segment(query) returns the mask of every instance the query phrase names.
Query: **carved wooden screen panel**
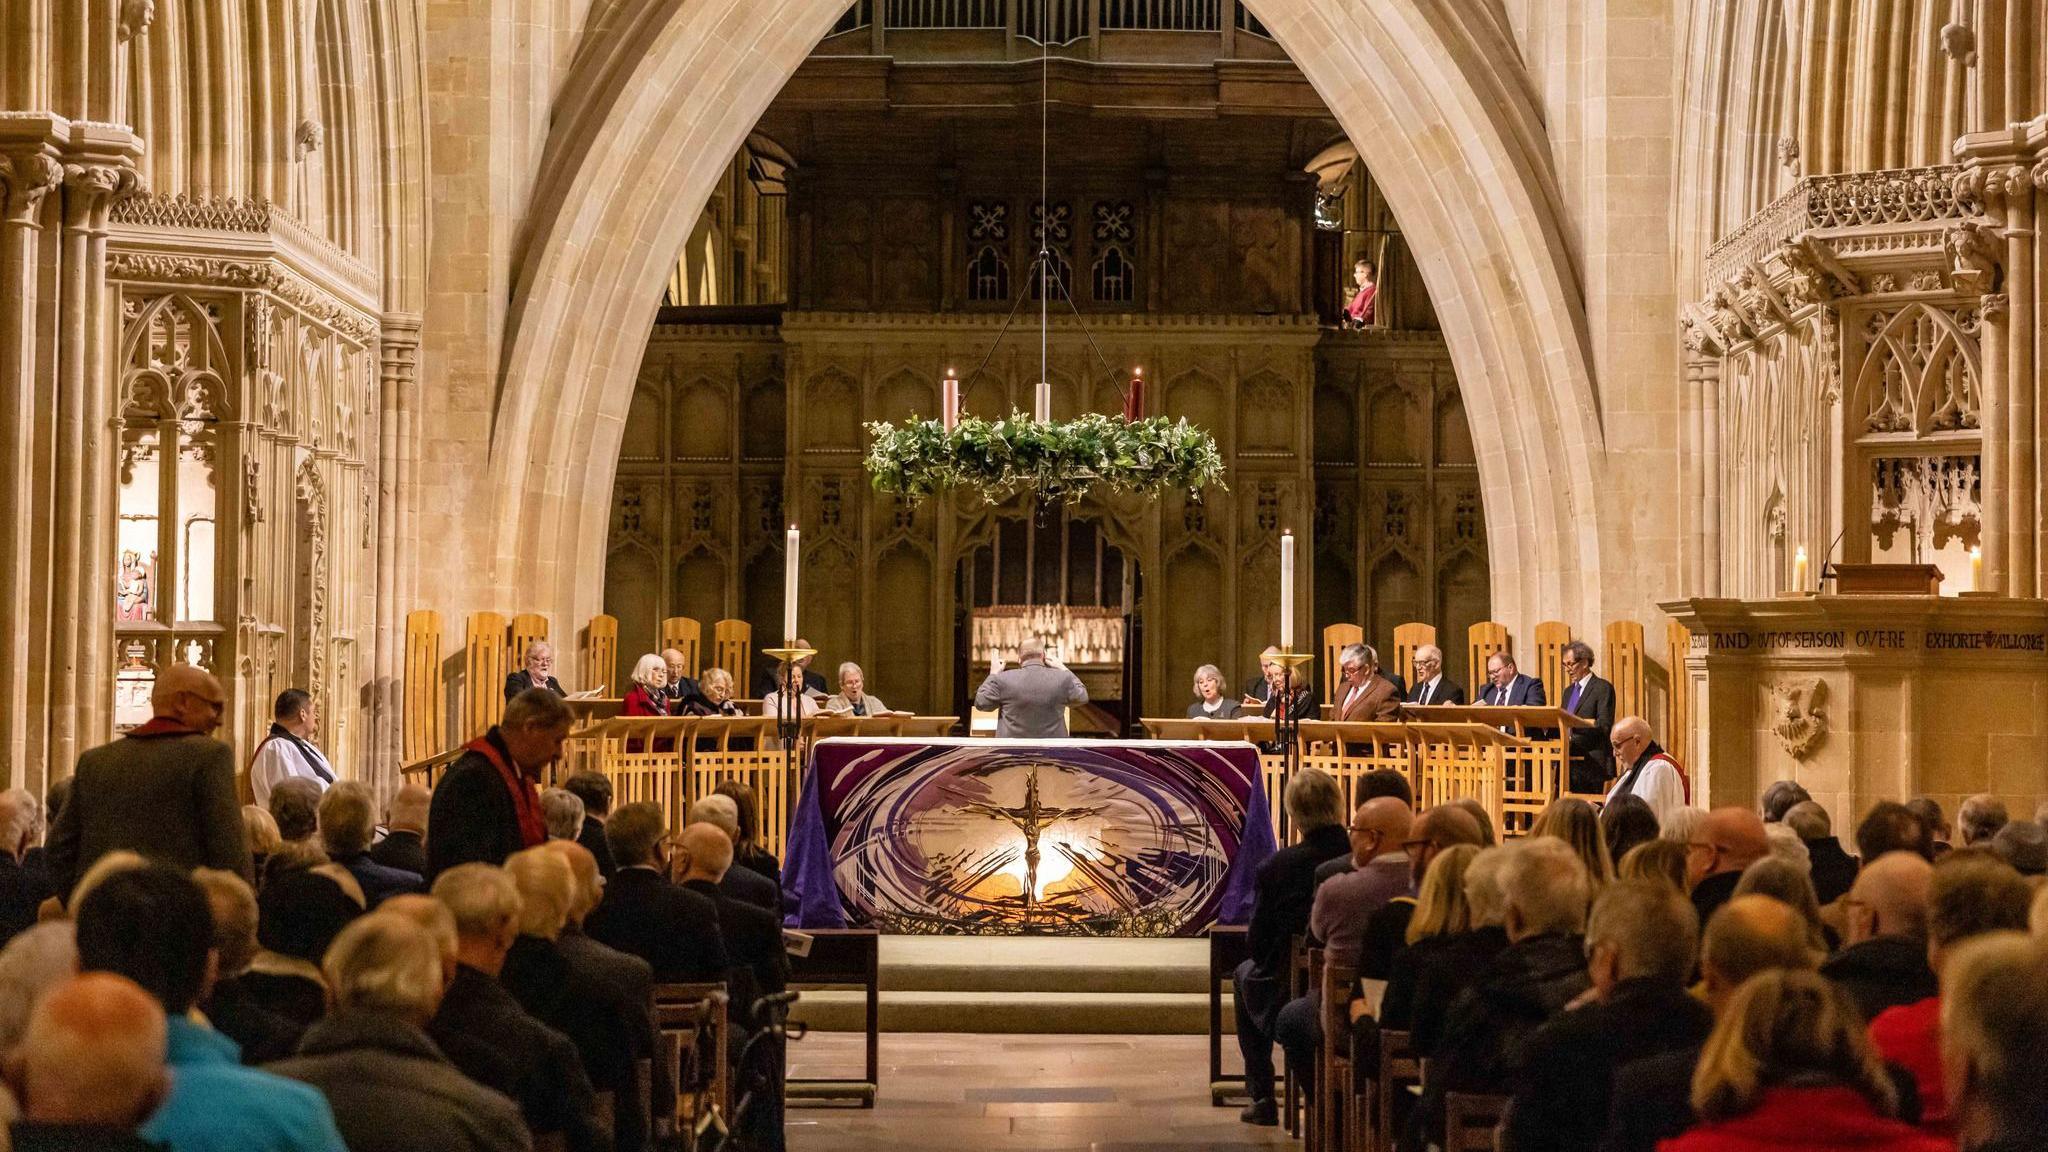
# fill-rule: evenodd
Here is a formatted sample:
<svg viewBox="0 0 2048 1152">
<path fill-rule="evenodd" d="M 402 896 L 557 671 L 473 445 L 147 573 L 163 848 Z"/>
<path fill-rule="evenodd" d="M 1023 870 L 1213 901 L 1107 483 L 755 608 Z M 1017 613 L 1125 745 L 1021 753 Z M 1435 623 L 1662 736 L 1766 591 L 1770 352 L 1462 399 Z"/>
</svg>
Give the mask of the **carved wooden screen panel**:
<svg viewBox="0 0 2048 1152">
<path fill-rule="evenodd" d="M 465 648 L 464 710 L 461 737 L 465 741 L 483 735 L 498 719 L 502 713 L 504 680 L 511 670 L 507 648 L 507 625 L 504 617 L 494 612 L 479 612 L 470 616 L 466 625 Z"/>
<path fill-rule="evenodd" d="M 1666 719 L 1659 735 L 1669 751 L 1684 764 L 1689 763 L 1692 719 L 1692 684 L 1686 661 L 1691 648 L 1692 633 L 1684 624 L 1674 620 L 1667 622 L 1668 666 L 1670 670 Z"/>
<path fill-rule="evenodd" d="M 1645 643 L 1645 631 L 1639 622 L 1618 619 L 1606 627 L 1604 656 L 1605 675 L 1614 686 L 1616 695 L 1616 717 L 1631 716 L 1646 717 L 1648 707 Z"/>
<path fill-rule="evenodd" d="M 686 674 L 694 678 L 699 675 L 701 665 L 703 630 L 701 622 L 695 619 L 680 616 L 664 619 L 660 625 L 660 650 L 674 649 L 683 655 Z"/>
<path fill-rule="evenodd" d="M 617 669 L 618 633 L 619 629 L 617 618 L 601 614 L 592 618 L 585 631 L 585 640 L 581 663 L 579 687 L 585 690 L 603 688 L 605 695 L 618 696 L 623 694 L 613 679 Z"/>
<path fill-rule="evenodd" d="M 1491 621 L 1482 621 L 1468 627 L 1468 698 L 1476 703 L 1480 701 L 1486 681 L 1486 663 L 1496 653 L 1511 652 L 1510 636 L 1505 625 Z"/>
<path fill-rule="evenodd" d="M 549 637 L 549 625 L 545 617 L 537 614 L 526 613 L 514 616 L 510 623 L 510 636 L 507 651 L 507 658 L 513 666 L 508 671 L 523 667 L 528 647 L 535 642 L 546 642 Z M 567 671 L 566 665 L 558 663 L 557 678 Z"/>
<path fill-rule="evenodd" d="M 734 696 L 746 696 L 751 691 L 752 625 L 743 620 L 723 619 L 714 624 L 714 656 L 717 666 L 730 672 L 734 678 Z"/>
<path fill-rule="evenodd" d="M 441 662 L 442 618 L 430 609 L 410 612 L 406 617 L 403 711 L 402 758 L 409 763 L 432 756 L 444 750 L 445 716 L 442 697 Z"/>
<path fill-rule="evenodd" d="M 1349 623 L 1328 625 L 1323 631 L 1322 646 L 1322 665 L 1319 673 L 1323 688 L 1322 701 L 1324 705 L 1334 705 L 1339 652 L 1348 644 L 1364 644 L 1364 630 L 1361 625 Z"/>
<path fill-rule="evenodd" d="M 1534 646 L 1535 668 L 1522 671 L 1537 676 L 1543 683 L 1547 701 L 1554 705 L 1562 705 L 1564 686 L 1562 667 L 1562 649 L 1573 639 L 1568 624 L 1555 621 L 1547 621 L 1537 624 L 1534 634 Z"/>
<path fill-rule="evenodd" d="M 1414 662 L 1416 649 L 1425 645 L 1435 646 L 1437 641 L 1437 630 L 1433 625 L 1422 623 L 1408 623 L 1396 627 L 1393 632 L 1394 646 L 1391 666 L 1397 670 L 1403 679 L 1403 683 L 1412 688 L 1417 683 Z"/>
</svg>

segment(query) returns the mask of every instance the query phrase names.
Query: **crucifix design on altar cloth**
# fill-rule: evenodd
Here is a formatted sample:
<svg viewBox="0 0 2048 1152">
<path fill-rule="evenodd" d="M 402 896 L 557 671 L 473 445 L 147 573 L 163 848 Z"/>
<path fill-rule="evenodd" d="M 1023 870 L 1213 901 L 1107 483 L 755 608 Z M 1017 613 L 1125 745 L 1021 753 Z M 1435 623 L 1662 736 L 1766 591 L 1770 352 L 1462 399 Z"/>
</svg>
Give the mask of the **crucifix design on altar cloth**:
<svg viewBox="0 0 2048 1152">
<path fill-rule="evenodd" d="M 1031 923 L 1038 896 L 1038 878 L 1042 856 L 1041 839 L 1045 830 L 1057 822 L 1099 815 L 1106 810 L 1105 806 L 1078 808 L 1047 807 L 1041 802 L 1037 765 L 1031 765 L 1026 776 L 1023 804 L 1013 807 L 977 802 L 962 805 L 960 811 L 989 817 L 1015 826 L 1024 837 L 1023 920 L 1025 927 Z"/>
</svg>

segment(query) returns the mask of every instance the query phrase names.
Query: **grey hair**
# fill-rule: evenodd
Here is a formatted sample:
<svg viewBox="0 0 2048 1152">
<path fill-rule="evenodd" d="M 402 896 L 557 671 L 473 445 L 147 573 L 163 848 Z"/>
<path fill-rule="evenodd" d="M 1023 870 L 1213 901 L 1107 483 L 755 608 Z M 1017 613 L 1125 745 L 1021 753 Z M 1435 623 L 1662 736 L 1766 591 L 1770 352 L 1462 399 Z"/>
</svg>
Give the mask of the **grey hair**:
<svg viewBox="0 0 2048 1152">
<path fill-rule="evenodd" d="M 517 923 L 522 911 L 522 900 L 515 882 L 501 867 L 470 862 L 441 873 L 432 886 L 432 896 L 448 908 L 454 920 L 458 935 L 474 937 L 497 933 L 508 922 Z"/>
<path fill-rule="evenodd" d="M 528 644 L 523 655 L 523 659 L 530 659 L 537 655 L 545 655 L 551 657 L 555 655 L 555 648 L 546 640 L 534 640 Z"/>
<path fill-rule="evenodd" d="M 1342 825 L 1346 818 L 1342 791 L 1335 778 L 1320 769 L 1309 767 L 1299 770 L 1288 780 L 1283 797 L 1284 807 L 1299 830 L 1305 833 L 1320 827 Z"/>
<path fill-rule="evenodd" d="M 1796 804 L 1786 811 L 1782 824 L 1793 829 L 1804 840 L 1816 839 L 1829 836 L 1832 828 L 1831 819 L 1825 807 L 1815 801 L 1807 800 Z"/>
<path fill-rule="evenodd" d="M 1361 643 L 1352 643 L 1344 646 L 1339 653 L 1339 665 L 1355 660 L 1370 665 L 1377 665 L 1377 656 L 1370 647 Z"/>
<path fill-rule="evenodd" d="M 841 680 L 846 676 L 849 670 L 864 677 L 864 673 L 858 664 L 852 661 L 845 661 L 840 664 L 837 671 L 837 675 Z"/>
<path fill-rule="evenodd" d="M 338 934 L 325 955 L 321 966 L 338 1007 L 372 1009 L 423 1018 L 433 1011 L 441 996 L 443 973 L 441 949 L 434 933 L 413 919 L 396 913 L 373 913 L 356 919 Z"/>
<path fill-rule="evenodd" d="M 1213 664 L 1204 664 L 1196 669 L 1193 675 L 1193 680 L 1197 685 L 1205 676 L 1213 678 L 1217 681 L 1219 693 L 1228 693 L 1228 683 L 1218 667 Z"/>
<path fill-rule="evenodd" d="M 688 823 L 705 823 L 713 825 L 726 833 L 729 838 L 737 840 L 739 827 L 737 803 L 730 797 L 719 793 L 712 793 L 704 796 L 693 803 L 688 813 Z"/>
<path fill-rule="evenodd" d="M 547 834 L 551 839 L 576 840 L 581 832 L 585 815 L 585 805 L 580 797 L 562 788 L 549 788 L 540 793 L 540 805 Z"/>
<path fill-rule="evenodd" d="M 666 676 L 667 664 L 658 654 L 649 653 L 637 658 L 631 677 L 633 683 L 643 686 L 651 686 L 651 678 L 657 668 Z"/>
<path fill-rule="evenodd" d="M 358 781 L 340 781 L 331 786 L 321 797 L 317 809 L 317 824 L 321 842 L 331 857 L 352 857 L 367 850 L 372 840 L 374 820 L 372 796 L 367 786 Z"/>
<path fill-rule="evenodd" d="M 1522 925 L 1531 934 L 1580 931 L 1584 926 L 1592 887 L 1587 869 L 1569 843 L 1551 836 L 1531 836 L 1507 845 L 1499 881 L 1507 910 L 1519 912 Z"/>
<path fill-rule="evenodd" d="M 1804 873 L 1811 873 L 1811 854 L 1797 830 L 1782 822 L 1765 825 L 1767 844 L 1770 858 L 1781 860 Z"/>
<path fill-rule="evenodd" d="M 1465 898 L 1470 908 L 1474 927 L 1498 927 L 1503 923 L 1505 912 L 1505 897 L 1501 884 L 1501 873 L 1507 859 L 1507 848 L 1500 846 L 1482 849 L 1468 865 L 1464 880 Z"/>
<path fill-rule="evenodd" d="M 1965 846 L 1987 841 L 2009 822 L 2009 812 L 2004 802 L 1996 796 L 1988 793 L 1980 793 L 1969 797 L 1962 802 L 1957 811 L 1957 830 Z"/>
<path fill-rule="evenodd" d="M 1590 669 L 1594 663 L 1594 654 L 1590 645 L 1580 640 L 1574 640 L 1565 645 L 1563 651 L 1573 654 Z"/>
<path fill-rule="evenodd" d="M 1660 838 L 1688 845 L 1700 829 L 1707 817 L 1706 810 L 1691 806 L 1684 806 L 1673 810 L 1665 815 L 1660 828 Z"/>
<path fill-rule="evenodd" d="M 1649 881 L 1618 881 L 1605 887 L 1593 906 L 1586 932 L 1587 947 L 1606 942 L 1617 948 L 1621 979 L 1648 977 L 1665 980 L 1676 986 L 1684 983 L 1693 966 L 1699 933 L 1699 919 L 1689 900 L 1667 884 Z"/>
<path fill-rule="evenodd" d="M 25 1035 L 30 1014 L 43 993 L 77 973 L 79 964 L 74 925 L 70 920 L 39 924 L 21 933 L 0 950 L 0 1050 L 13 1050 Z"/>
<path fill-rule="evenodd" d="M 1443 658 L 1442 648 L 1434 644 L 1421 644 L 1414 651 L 1414 659 L 1418 661 L 1423 659 L 1425 653 L 1433 653 L 1436 659 L 1441 662 Z"/>
<path fill-rule="evenodd" d="M 11 817 L 5 825 L 0 827 L 0 849 L 11 850 L 18 845 L 34 831 L 41 817 L 41 805 L 33 793 L 22 787 L 6 789 L 4 795 L 13 801 Z"/>
</svg>

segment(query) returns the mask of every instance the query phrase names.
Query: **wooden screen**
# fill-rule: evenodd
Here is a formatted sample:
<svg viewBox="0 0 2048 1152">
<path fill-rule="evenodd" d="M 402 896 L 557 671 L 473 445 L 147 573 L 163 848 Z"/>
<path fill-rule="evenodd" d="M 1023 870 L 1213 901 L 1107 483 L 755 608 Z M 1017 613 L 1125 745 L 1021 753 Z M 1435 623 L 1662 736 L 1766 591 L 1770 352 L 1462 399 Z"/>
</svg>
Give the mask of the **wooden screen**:
<svg viewBox="0 0 2048 1152">
<path fill-rule="evenodd" d="M 507 646 L 508 672 L 515 671 L 524 666 L 528 646 L 535 642 L 546 642 L 549 638 L 548 620 L 540 614 L 524 613 L 512 617 L 509 628 L 509 641 Z M 563 680 L 571 671 L 566 661 L 557 653 L 556 677 Z M 565 688 L 580 689 L 584 685 L 570 685 L 565 682 Z"/>
<path fill-rule="evenodd" d="M 1631 716 L 1647 718 L 1648 708 L 1644 626 L 1634 621 L 1617 620 L 1606 627 L 1602 674 L 1614 685 L 1616 696 L 1616 718 Z"/>
<path fill-rule="evenodd" d="M 504 617 L 494 612 L 479 612 L 470 616 L 466 624 L 463 722 L 460 737 L 464 742 L 482 735 L 501 717 L 504 701 L 504 679 L 512 671 L 507 650 L 507 625 Z"/>
<path fill-rule="evenodd" d="M 592 618 L 585 630 L 580 672 L 580 690 L 603 688 L 601 695 L 609 697 L 623 696 L 617 675 L 618 621 L 614 616 L 601 614 Z"/>
<path fill-rule="evenodd" d="M 441 659 L 442 617 L 431 609 L 408 613 L 406 620 L 403 702 L 403 761 L 409 763 L 425 759 L 444 750 L 446 720 L 442 692 Z"/>
<path fill-rule="evenodd" d="M 1394 653 L 1382 655 L 1391 662 L 1388 666 L 1398 671 L 1405 685 L 1411 688 L 1416 684 L 1414 658 L 1417 648 L 1426 645 L 1437 645 L 1437 632 L 1433 625 L 1422 623 L 1408 623 L 1396 627 L 1393 633 Z"/>
<path fill-rule="evenodd" d="M 1490 620 L 1472 624 L 1468 629 L 1468 699 L 1474 703 L 1480 702 L 1487 679 L 1486 664 L 1489 658 L 1496 653 L 1511 652 L 1510 636 L 1505 625 Z"/>
<path fill-rule="evenodd" d="M 1691 650 L 1692 633 L 1685 625 L 1674 620 L 1667 622 L 1667 632 L 1669 680 L 1667 699 L 1668 714 L 1659 735 L 1663 744 L 1684 766 L 1691 763 L 1691 736 L 1693 708 L 1692 685 L 1686 658 Z"/>
<path fill-rule="evenodd" d="M 1534 634 L 1534 654 L 1535 668 L 1523 667 L 1521 671 L 1538 677 L 1544 685 L 1547 701 L 1555 706 L 1562 706 L 1564 685 L 1562 669 L 1562 649 L 1573 639 L 1569 626 L 1558 621 L 1547 621 L 1537 624 Z"/>
<path fill-rule="evenodd" d="M 751 625 L 744 620 L 724 619 L 714 624 L 714 658 L 717 666 L 725 669 L 734 677 L 734 696 L 745 695 L 751 691 L 751 663 L 753 652 L 752 646 Z"/>
<path fill-rule="evenodd" d="M 1335 704 L 1335 687 L 1340 674 L 1338 670 L 1338 653 L 1347 645 L 1355 643 L 1364 644 L 1364 629 L 1358 624 L 1339 623 L 1327 626 L 1323 631 L 1322 642 L 1322 664 L 1319 674 L 1322 684 L 1322 702 L 1326 707 Z"/>
<path fill-rule="evenodd" d="M 660 627 L 660 650 L 675 649 L 683 655 L 686 674 L 693 678 L 699 677 L 701 668 L 703 625 L 697 620 L 686 617 L 673 617 L 662 620 Z"/>
</svg>

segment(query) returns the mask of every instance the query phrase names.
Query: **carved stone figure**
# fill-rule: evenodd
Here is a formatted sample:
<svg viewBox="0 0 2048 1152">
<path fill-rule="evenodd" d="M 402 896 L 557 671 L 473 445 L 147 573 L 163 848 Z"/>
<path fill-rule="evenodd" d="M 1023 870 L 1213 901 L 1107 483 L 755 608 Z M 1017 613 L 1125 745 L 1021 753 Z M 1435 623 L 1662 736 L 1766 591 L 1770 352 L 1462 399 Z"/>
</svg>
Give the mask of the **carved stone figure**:
<svg viewBox="0 0 2048 1152">
<path fill-rule="evenodd" d="M 1786 751 L 1796 760 L 1804 761 L 1812 755 L 1828 732 L 1829 722 L 1825 709 L 1826 682 L 1817 677 L 1781 682 L 1771 686 L 1773 731 L 1780 739 Z"/>
</svg>

